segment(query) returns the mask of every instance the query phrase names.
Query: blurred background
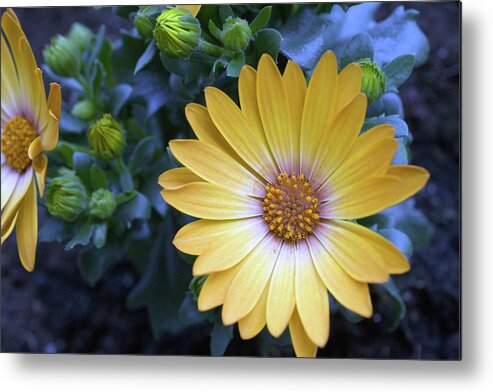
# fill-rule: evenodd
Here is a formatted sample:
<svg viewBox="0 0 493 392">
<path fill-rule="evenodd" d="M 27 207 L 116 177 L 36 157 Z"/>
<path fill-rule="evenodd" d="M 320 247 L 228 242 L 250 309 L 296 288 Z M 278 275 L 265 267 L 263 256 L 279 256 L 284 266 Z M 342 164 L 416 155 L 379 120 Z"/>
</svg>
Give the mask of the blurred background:
<svg viewBox="0 0 493 392">
<path fill-rule="evenodd" d="M 430 182 L 416 197 L 416 205 L 423 210 L 434 226 L 433 238 L 429 246 L 413 256 L 413 267 L 411 273 L 394 278 L 401 288 L 407 308 L 406 316 L 396 331 L 388 333 L 378 324 L 382 317 L 376 312 L 373 318 L 355 325 L 339 315 L 331 318 L 331 338 L 327 347 L 319 352 L 319 357 L 438 359 L 460 359 L 460 60 L 460 6 L 459 2 L 407 3 L 388 2 L 379 7 L 378 19 L 384 19 L 400 4 L 420 11 L 419 25 L 429 39 L 431 50 L 428 62 L 414 71 L 410 78 L 399 90 L 404 103 L 405 117 L 414 138 L 412 149 L 412 162 L 428 169 L 431 174 Z M 145 310 L 131 311 L 125 308 L 125 298 L 138 277 L 128 264 L 115 264 L 94 288 L 90 288 L 81 276 L 75 263 L 76 250 L 65 253 L 61 244 L 38 244 L 36 272 L 29 274 L 20 266 L 13 236 L 1 248 L 1 348 L 3 352 L 43 352 L 154 354 L 176 354 L 209 355 L 209 335 L 211 327 L 208 323 L 190 328 L 178 335 L 166 335 L 154 342 Z M 32 45 L 38 63 L 42 63 L 42 50 L 52 36 L 68 31 L 73 22 L 81 22 L 96 31 L 101 24 L 106 24 L 110 38 L 118 38 L 118 29 L 127 27 L 127 21 L 113 14 L 111 8 L 66 7 L 62 8 L 14 8 Z M 234 337 L 225 355 L 258 355 L 255 341 L 241 341 L 236 331 Z"/>
</svg>

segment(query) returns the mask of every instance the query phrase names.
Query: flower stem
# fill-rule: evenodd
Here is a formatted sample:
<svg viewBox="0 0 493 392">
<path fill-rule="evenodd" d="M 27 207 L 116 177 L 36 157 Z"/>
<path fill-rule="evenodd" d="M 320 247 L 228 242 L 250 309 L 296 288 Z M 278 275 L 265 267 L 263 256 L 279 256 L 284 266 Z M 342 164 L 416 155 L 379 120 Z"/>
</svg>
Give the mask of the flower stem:
<svg viewBox="0 0 493 392">
<path fill-rule="evenodd" d="M 198 49 L 203 52 L 210 55 L 217 57 L 228 56 L 226 57 L 231 57 L 235 54 L 233 52 L 229 50 L 208 42 L 202 39 L 199 41 L 199 45 Z"/>
</svg>

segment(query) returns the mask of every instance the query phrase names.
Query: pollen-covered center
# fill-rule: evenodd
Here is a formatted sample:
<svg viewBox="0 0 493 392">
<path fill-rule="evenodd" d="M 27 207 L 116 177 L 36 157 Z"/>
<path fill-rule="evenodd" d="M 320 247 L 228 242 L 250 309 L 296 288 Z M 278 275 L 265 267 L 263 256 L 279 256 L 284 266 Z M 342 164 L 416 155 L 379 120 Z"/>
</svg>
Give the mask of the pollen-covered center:
<svg viewBox="0 0 493 392">
<path fill-rule="evenodd" d="M 18 115 L 16 115 L 7 122 L 2 130 L 1 143 L 2 152 L 5 156 L 6 162 L 9 166 L 21 173 L 26 169 L 31 162 L 31 160 L 28 155 L 28 149 L 33 140 L 38 136 L 37 133 L 29 121 Z"/>
<path fill-rule="evenodd" d="M 268 225 L 270 230 L 280 237 L 285 239 L 294 241 L 303 239 L 312 232 L 320 218 L 318 212 L 319 206 L 317 197 L 303 173 L 297 175 L 284 173 L 277 176 L 277 182 L 266 185 L 266 194 L 263 202 L 264 218 Z"/>
</svg>

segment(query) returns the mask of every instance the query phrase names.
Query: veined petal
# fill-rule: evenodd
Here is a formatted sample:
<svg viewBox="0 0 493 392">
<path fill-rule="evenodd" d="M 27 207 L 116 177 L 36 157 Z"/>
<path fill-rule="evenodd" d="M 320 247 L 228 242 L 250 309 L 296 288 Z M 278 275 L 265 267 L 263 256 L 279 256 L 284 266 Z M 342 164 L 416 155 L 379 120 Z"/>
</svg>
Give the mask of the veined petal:
<svg viewBox="0 0 493 392">
<path fill-rule="evenodd" d="M 47 169 L 48 161 L 47 157 L 43 154 L 36 157 L 33 161 L 33 167 L 35 174 L 36 182 L 38 186 L 38 190 L 40 194 L 40 198 L 44 196 L 45 185 L 46 181 L 46 173 Z"/>
<path fill-rule="evenodd" d="M 193 268 L 193 272 L 194 276 L 201 275 L 205 275 L 210 273 L 228 269 L 234 266 L 249 254 L 263 239 L 269 230 L 268 226 L 262 217 L 256 217 L 245 221 L 243 225 L 234 230 L 223 234 L 210 243 L 205 252 L 201 253 L 194 263 Z"/>
<path fill-rule="evenodd" d="M 259 218 L 246 218 L 248 219 L 230 220 L 221 221 L 219 220 L 201 220 L 195 221 L 184 226 L 178 231 L 173 240 L 173 244 L 182 252 L 193 255 L 199 255 L 206 251 L 210 244 L 217 239 L 231 231 L 235 231 L 245 226 L 250 226 L 250 221 L 254 221 Z"/>
<path fill-rule="evenodd" d="M 295 353 L 297 357 L 304 357 L 315 358 L 317 351 L 317 345 L 311 341 L 305 330 L 303 326 L 297 310 L 295 309 L 289 323 L 289 327 L 291 339 Z"/>
<path fill-rule="evenodd" d="M 312 259 L 319 276 L 328 290 L 337 301 L 344 306 L 354 312 L 364 317 L 371 317 L 373 310 L 368 284 L 357 281 L 350 277 L 339 265 L 314 235 L 307 238 L 308 245 Z"/>
<path fill-rule="evenodd" d="M 208 109 L 212 119 L 223 136 L 232 147 L 245 162 L 257 172 L 270 182 L 274 181 L 278 173 L 278 170 L 273 161 L 267 148 L 258 148 L 263 145 L 262 140 L 263 136 L 258 134 L 257 130 L 248 124 L 245 117 L 242 112 L 230 98 L 220 90 L 213 87 L 206 87 L 205 94 Z"/>
<path fill-rule="evenodd" d="M 389 278 L 386 266 L 378 253 L 359 233 L 354 230 L 350 230 L 344 221 L 333 220 L 329 222 L 319 222 L 316 229 L 315 235 L 324 247 L 336 261 L 352 278 L 361 282 L 380 283 L 386 282 Z"/>
<path fill-rule="evenodd" d="M 293 160 L 293 164 L 295 171 L 299 171 L 300 159 L 300 147 L 301 127 L 303 111 L 307 87 L 305 77 L 302 70 L 296 62 L 289 60 L 286 66 L 283 76 L 283 80 L 289 100 L 292 124 L 293 139 L 292 137 L 294 155 Z"/>
<path fill-rule="evenodd" d="M 28 154 L 30 159 L 33 160 L 39 155 L 43 152 L 41 140 L 41 139 L 38 135 L 31 143 L 28 150 Z"/>
<path fill-rule="evenodd" d="M 219 220 L 236 219 L 263 215 L 262 205 L 258 200 L 245 196 L 241 196 L 216 185 L 207 183 L 192 183 L 173 190 L 163 190 L 161 193 L 167 203 L 171 205 L 180 211 L 192 216 L 205 219 Z"/>
<path fill-rule="evenodd" d="M 295 287 L 296 305 L 302 323 L 305 330 L 311 341 L 320 347 L 324 347 L 328 341 L 329 335 L 329 306 L 327 290 L 320 279 L 312 261 L 306 241 L 299 241 L 298 245 L 296 261 Z"/>
<path fill-rule="evenodd" d="M 16 224 L 16 232 L 18 251 L 21 263 L 26 270 L 30 272 L 34 269 L 36 251 L 38 226 L 37 207 L 37 201 L 34 181 L 31 181 L 30 185 L 19 209 Z"/>
<path fill-rule="evenodd" d="M 273 272 L 268 295 L 266 308 L 267 326 L 270 333 L 275 337 L 279 337 L 285 330 L 292 316 L 295 305 L 295 291 L 296 245 L 292 242 L 285 241 Z"/>
<path fill-rule="evenodd" d="M 361 91 L 362 75 L 360 66 L 356 63 L 351 63 L 344 68 L 339 74 L 337 80 L 337 97 L 336 101 L 335 112 L 337 113 L 356 97 Z"/>
<path fill-rule="evenodd" d="M 61 94 L 61 88 L 59 84 L 54 82 L 50 83 L 50 91 L 48 96 L 47 103 L 48 108 L 54 115 L 57 119 L 60 119 L 61 113 L 61 105 L 62 101 Z"/>
<path fill-rule="evenodd" d="M 233 280 L 243 266 L 244 261 L 242 261 L 233 267 L 227 270 L 210 274 L 207 278 L 200 292 L 198 300 L 198 309 L 201 311 L 207 311 L 223 304 L 228 290 Z"/>
<path fill-rule="evenodd" d="M 5 240 L 9 237 L 13 230 L 15 226 L 18 214 L 18 211 L 13 217 L 13 219 L 9 222 L 6 225 L 4 230 L 2 230 L 1 239 L 1 244 L 3 244 Z"/>
<path fill-rule="evenodd" d="M 22 201 L 27 192 L 33 177 L 33 171 L 28 167 L 19 177 L 18 181 L 10 198 L 7 202 L 5 206 L 2 210 L 1 219 L 1 231 L 3 237 L 4 233 L 10 228 L 10 225 L 14 218 L 17 214 Z"/>
<path fill-rule="evenodd" d="M 18 112 L 17 101 L 22 95 L 19 83 L 14 61 L 5 39 L 3 35 L 1 37 L 1 99 L 2 109 L 12 115 L 17 112 Z"/>
<path fill-rule="evenodd" d="M 322 139 L 318 141 L 319 148 L 316 155 L 313 160 L 309 177 L 313 187 L 317 188 L 326 181 L 333 172 L 341 163 L 353 146 L 364 122 L 367 104 L 365 95 L 361 93 L 356 96 L 347 106 L 338 113 L 331 126 L 327 128 L 323 134 Z"/>
<path fill-rule="evenodd" d="M 2 211 L 12 195 L 14 191 L 16 185 L 19 179 L 20 175 L 16 170 L 12 168 L 7 165 L 1 166 L 1 207 Z"/>
<path fill-rule="evenodd" d="M 209 182 L 237 193 L 260 197 L 265 196 L 265 185 L 263 184 L 243 166 L 221 150 L 214 146 L 197 140 L 172 140 L 169 144 L 172 152 L 177 159 L 197 175 Z"/>
<path fill-rule="evenodd" d="M 222 310 L 222 319 L 224 325 L 230 325 L 249 314 L 260 298 L 270 278 L 273 269 L 280 252 L 281 241 L 272 234 L 268 234 L 261 242 L 244 260 L 244 264 L 232 282 L 226 295 Z"/>
<path fill-rule="evenodd" d="M 253 338 L 261 332 L 264 327 L 266 323 L 266 309 L 267 297 L 269 289 L 269 284 L 268 282 L 259 300 L 252 310 L 249 314 L 238 321 L 238 326 L 240 335 L 242 339 L 247 340 Z"/>
<path fill-rule="evenodd" d="M 337 88 L 336 84 L 337 80 L 337 62 L 335 56 L 331 51 L 327 51 L 320 59 L 314 71 L 308 86 L 305 99 L 302 120 L 300 141 L 301 157 L 301 172 L 308 173 L 312 170 L 312 163 L 318 150 L 323 135 L 330 123 L 332 119 L 334 108 Z"/>
<path fill-rule="evenodd" d="M 270 55 L 264 54 L 261 58 L 258 65 L 257 82 L 257 93 L 259 110 L 267 140 L 281 172 L 293 173 L 295 169 L 293 164 L 295 152 L 294 147 L 294 135 L 292 126 L 290 105 L 288 99 L 287 93 L 280 73 L 274 61 Z"/>
<path fill-rule="evenodd" d="M 387 171 L 387 175 L 390 176 L 399 178 L 402 182 L 402 187 L 401 192 L 406 195 L 405 199 L 413 195 L 423 188 L 429 179 L 430 175 L 428 171 L 424 168 L 412 165 L 391 165 Z"/>
<path fill-rule="evenodd" d="M 204 180 L 200 177 L 195 174 L 189 169 L 185 167 L 180 167 L 178 168 L 170 169 L 160 175 L 158 179 L 158 183 L 161 187 L 165 189 L 172 190 L 177 189 L 183 186 L 196 182 L 204 182 Z"/>
</svg>

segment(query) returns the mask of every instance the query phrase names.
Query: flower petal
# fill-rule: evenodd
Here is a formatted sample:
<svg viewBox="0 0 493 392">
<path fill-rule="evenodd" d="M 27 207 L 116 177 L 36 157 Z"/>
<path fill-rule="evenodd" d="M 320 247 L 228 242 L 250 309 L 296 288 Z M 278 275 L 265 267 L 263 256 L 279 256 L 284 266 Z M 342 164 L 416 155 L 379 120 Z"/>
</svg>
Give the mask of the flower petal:
<svg viewBox="0 0 493 392">
<path fill-rule="evenodd" d="M 261 182 L 239 163 L 221 150 L 214 146 L 197 140 L 172 140 L 169 144 L 173 154 L 180 162 L 206 181 L 233 191 L 237 193 L 260 197 L 265 196 L 265 186 Z"/>
<path fill-rule="evenodd" d="M 295 309 L 292 317 L 289 323 L 289 327 L 291 339 L 295 353 L 297 357 L 307 357 L 312 358 L 316 357 L 317 349 L 317 345 L 311 341 L 305 330 L 303 326 L 297 310 Z"/>
<path fill-rule="evenodd" d="M 389 278 L 386 266 L 380 256 L 370 243 L 365 240 L 364 236 L 352 226 L 348 226 L 347 222 L 343 221 L 334 220 L 327 222 L 319 222 L 316 230 L 315 235 L 325 248 L 341 267 L 353 278 L 361 282 L 380 283 L 386 282 Z"/>
<path fill-rule="evenodd" d="M 33 160 L 39 155 L 43 152 L 42 143 L 41 144 L 41 139 L 38 135 L 31 143 L 28 150 L 28 155 L 31 160 Z"/>
<path fill-rule="evenodd" d="M 278 169 L 274 163 L 267 148 L 263 148 L 265 135 L 259 134 L 257 129 L 249 124 L 242 112 L 230 98 L 223 92 L 213 87 L 206 87 L 205 94 L 208 109 L 212 119 L 222 135 L 244 161 L 257 172 L 270 182 L 274 181 L 278 174 Z"/>
<path fill-rule="evenodd" d="M 14 191 L 16 185 L 19 179 L 20 175 L 16 170 L 7 165 L 1 166 L 1 207 L 2 211 L 12 195 Z"/>
<path fill-rule="evenodd" d="M 295 286 L 296 306 L 304 328 L 311 341 L 320 347 L 324 347 L 328 341 L 329 335 L 329 306 L 327 290 L 320 279 L 312 261 L 306 241 L 299 241 L 296 262 Z"/>
<path fill-rule="evenodd" d="M 201 5 L 197 5 L 195 4 L 193 5 L 177 5 L 176 7 L 183 10 L 187 10 L 191 12 L 194 17 L 197 15 L 201 7 Z"/>
<path fill-rule="evenodd" d="M 185 167 L 180 167 L 168 170 L 160 175 L 158 179 L 158 183 L 162 188 L 170 190 L 174 190 L 186 185 L 197 182 L 204 182 L 204 180 L 200 177 L 195 174 L 189 169 Z"/>
<path fill-rule="evenodd" d="M 429 179 L 430 175 L 428 171 L 424 168 L 412 165 L 391 165 L 387 171 L 387 175 L 399 178 L 402 182 L 402 187 L 401 192 L 406 195 L 404 200 L 409 197 L 413 195 L 423 188 Z"/>
<path fill-rule="evenodd" d="M 371 317 L 373 310 L 368 284 L 357 281 L 350 277 L 339 265 L 327 250 L 315 236 L 311 236 L 307 238 L 309 250 L 317 272 L 326 287 L 334 298 L 341 304 L 352 311 L 364 317 Z"/>
<path fill-rule="evenodd" d="M 61 113 L 61 105 L 62 101 L 61 92 L 61 88 L 59 84 L 54 82 L 50 83 L 50 91 L 48 96 L 47 103 L 48 108 L 54 115 L 57 119 L 60 119 Z"/>
<path fill-rule="evenodd" d="M 253 338 L 261 332 L 264 327 L 266 323 L 266 309 L 267 297 L 269 289 L 269 284 L 268 282 L 259 300 L 252 310 L 249 314 L 238 321 L 238 326 L 240 335 L 242 339 L 247 340 Z"/>
<path fill-rule="evenodd" d="M 28 167 L 19 177 L 18 181 L 10 198 L 7 202 L 5 206 L 2 210 L 1 219 L 1 233 L 3 237 L 5 233 L 10 227 L 10 225 L 15 216 L 18 212 L 23 199 L 32 181 L 33 171 Z"/>
<path fill-rule="evenodd" d="M 201 253 L 194 263 L 193 268 L 193 276 L 203 275 L 231 268 L 244 258 L 258 245 L 268 232 L 269 228 L 262 216 L 250 219 L 244 221 L 244 224 L 236 229 L 223 234 L 210 243 L 205 252 Z"/>
<path fill-rule="evenodd" d="M 351 63 L 344 68 L 339 74 L 337 80 L 337 95 L 335 107 L 335 113 L 337 113 L 356 97 L 357 94 L 361 92 L 362 74 L 360 66 L 356 63 Z"/>
<path fill-rule="evenodd" d="M 335 56 L 331 51 L 327 51 L 320 59 L 314 71 L 308 86 L 305 99 L 302 120 L 300 142 L 300 147 L 301 171 L 306 174 L 311 171 L 313 161 L 319 148 L 322 136 L 329 125 L 331 121 L 335 104 L 336 93 L 337 69 L 337 62 Z"/>
<path fill-rule="evenodd" d="M 37 201 L 34 181 L 31 181 L 30 185 L 19 209 L 16 225 L 16 233 L 19 257 L 23 266 L 27 271 L 32 272 L 34 268 L 37 242 L 38 221 L 37 212 Z"/>
<path fill-rule="evenodd" d="M 284 86 L 281 75 L 276 64 L 270 55 L 264 54 L 259 61 L 257 75 L 257 93 L 259 110 L 267 140 L 276 161 L 281 171 L 291 174 L 295 169 L 293 165 L 295 152 L 293 139 L 294 135 L 292 126 L 290 105 L 288 99 L 287 92 Z"/>
<path fill-rule="evenodd" d="M 9 222 L 6 225 L 4 230 L 2 230 L 1 239 L 1 244 L 3 244 L 5 240 L 9 237 L 13 230 L 15 226 L 18 215 L 18 211 L 13 217 L 13 219 Z"/>
<path fill-rule="evenodd" d="M 192 183 L 173 190 L 163 190 L 161 193 L 166 202 L 180 211 L 192 216 L 205 219 L 222 220 L 244 218 L 263 215 L 262 205 L 258 200 L 245 196 L 241 196 L 216 185 L 207 183 Z"/>
<path fill-rule="evenodd" d="M 266 311 L 267 325 L 269 332 L 275 337 L 279 337 L 285 330 L 291 318 L 295 305 L 295 288 L 294 284 L 295 278 L 295 271 L 296 247 L 294 243 L 285 241 L 273 272 L 268 295 Z"/>
<path fill-rule="evenodd" d="M 46 179 L 46 174 L 48 162 L 46 155 L 42 154 L 36 157 L 33 162 L 33 167 L 35 174 L 36 182 L 38 186 L 38 190 L 40 194 L 40 198 L 44 196 L 45 185 Z"/>
<path fill-rule="evenodd" d="M 232 282 L 228 290 L 222 309 L 222 319 L 224 325 L 230 325 L 236 322 L 250 313 L 262 294 L 270 278 L 273 269 L 280 252 L 281 241 L 272 234 L 268 234 L 261 242 L 244 260 L 244 264 L 239 272 Z"/>
</svg>

